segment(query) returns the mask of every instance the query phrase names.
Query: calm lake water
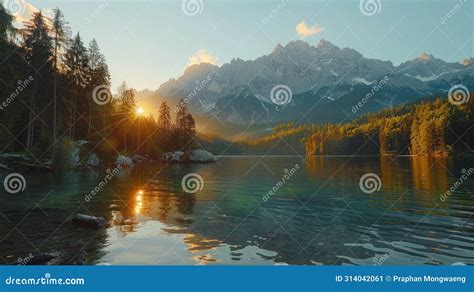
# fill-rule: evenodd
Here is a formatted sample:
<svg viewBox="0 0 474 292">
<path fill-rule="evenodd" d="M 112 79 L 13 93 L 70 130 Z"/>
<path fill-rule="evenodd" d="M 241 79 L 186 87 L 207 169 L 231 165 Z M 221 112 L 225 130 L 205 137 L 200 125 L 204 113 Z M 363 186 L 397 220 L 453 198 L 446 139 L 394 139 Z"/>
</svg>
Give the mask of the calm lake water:
<svg viewBox="0 0 474 292">
<path fill-rule="evenodd" d="M 110 181 L 88 202 L 83 198 L 102 181 L 106 172 L 76 171 L 59 175 L 46 174 L 26 174 L 27 190 L 19 195 L 6 194 L 3 188 L 0 198 L 0 259 L 5 263 L 12 263 L 31 254 L 50 252 L 63 252 L 85 254 L 87 264 L 177 264 L 194 265 L 199 264 L 266 265 L 280 264 L 301 265 L 391 265 L 474 264 L 474 175 L 463 182 L 453 194 L 441 201 L 441 196 L 459 180 L 464 170 L 474 167 L 474 158 L 431 159 L 418 157 L 381 158 L 363 157 L 220 157 L 217 164 L 186 165 L 139 164 L 130 169 L 124 169 Z M 100 231 L 84 229 L 71 224 L 67 220 L 79 213 L 101 216 L 108 221 L 109 227 Z M 359 180 L 365 173 L 376 173 L 382 182 L 380 190 L 368 195 L 359 188 Z M 203 179 L 202 190 L 193 194 L 185 193 L 180 182 L 187 173 L 198 173 Z M 273 188 L 274 195 L 263 197 Z"/>
</svg>

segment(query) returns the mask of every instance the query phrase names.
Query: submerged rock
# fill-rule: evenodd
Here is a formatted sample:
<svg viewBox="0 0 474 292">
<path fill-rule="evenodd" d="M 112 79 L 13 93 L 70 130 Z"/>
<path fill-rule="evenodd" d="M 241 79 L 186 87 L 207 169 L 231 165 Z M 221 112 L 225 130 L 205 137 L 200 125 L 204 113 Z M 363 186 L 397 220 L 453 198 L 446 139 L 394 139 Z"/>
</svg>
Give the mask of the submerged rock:
<svg viewBox="0 0 474 292">
<path fill-rule="evenodd" d="M 72 219 L 72 223 L 79 226 L 87 228 L 99 229 L 104 227 L 106 226 L 106 222 L 104 218 L 81 214 L 78 214 Z"/>
</svg>

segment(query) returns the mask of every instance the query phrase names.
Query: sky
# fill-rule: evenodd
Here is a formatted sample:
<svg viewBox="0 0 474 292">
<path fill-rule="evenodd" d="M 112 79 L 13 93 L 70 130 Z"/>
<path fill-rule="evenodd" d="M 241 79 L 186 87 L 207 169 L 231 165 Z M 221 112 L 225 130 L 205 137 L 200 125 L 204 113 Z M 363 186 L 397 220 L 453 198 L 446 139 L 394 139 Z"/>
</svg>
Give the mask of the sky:
<svg viewBox="0 0 474 292">
<path fill-rule="evenodd" d="M 457 62 L 473 55 L 473 0 L 279 0 L 244 0 L 240 1 L 208 0 L 71 0 L 4 0 L 6 5 L 12 2 L 20 3 L 20 9 L 15 6 L 10 7 L 18 10 L 17 16 L 22 19 L 37 8 L 49 13 L 54 6 L 60 8 L 74 33 L 79 32 L 87 44 L 94 37 L 98 42 L 107 60 L 112 77 L 112 87 L 125 80 L 132 88 L 156 90 L 166 80 L 179 77 L 190 64 L 205 62 L 221 65 L 237 58 L 248 60 L 269 54 L 278 43 L 283 45 L 293 40 L 304 40 L 315 46 L 323 38 L 340 47 L 348 47 L 358 50 L 366 57 L 392 61 L 395 65 L 415 58 L 425 52 L 447 61 Z"/>
</svg>

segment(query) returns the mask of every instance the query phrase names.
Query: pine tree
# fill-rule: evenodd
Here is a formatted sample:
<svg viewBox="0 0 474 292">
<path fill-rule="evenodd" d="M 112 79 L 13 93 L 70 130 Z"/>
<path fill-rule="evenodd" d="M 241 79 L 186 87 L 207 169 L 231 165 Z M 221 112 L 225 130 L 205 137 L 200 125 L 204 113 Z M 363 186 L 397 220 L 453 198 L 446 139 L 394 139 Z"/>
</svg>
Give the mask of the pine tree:
<svg viewBox="0 0 474 292">
<path fill-rule="evenodd" d="M 177 146 L 182 149 L 186 151 L 187 137 L 186 128 L 188 111 L 186 103 L 182 100 L 180 100 L 177 107 L 176 119 L 175 124 L 175 128 L 177 136 Z"/>
<path fill-rule="evenodd" d="M 24 42 L 23 46 L 25 50 L 25 56 L 27 60 L 32 68 L 31 73 L 34 78 L 34 87 L 32 91 L 30 102 L 30 110 L 26 146 L 29 147 L 33 146 L 34 142 L 36 122 L 36 108 L 42 108 L 42 121 L 50 120 L 45 116 L 47 112 L 45 109 L 49 104 L 49 94 L 47 85 L 51 82 L 53 73 L 53 65 L 52 61 L 53 57 L 53 46 L 46 20 L 41 11 L 33 13 L 31 21 L 25 22 L 25 27 L 22 31 L 24 38 Z M 45 138 L 45 124 L 42 122 L 41 127 L 41 138 Z"/>
<path fill-rule="evenodd" d="M 167 102 L 163 101 L 160 106 L 159 111 L 158 127 L 162 129 L 164 133 L 169 134 L 171 130 L 172 125 L 171 118 L 171 112 Z"/>
<path fill-rule="evenodd" d="M 190 114 L 187 114 L 186 117 L 186 129 L 185 127 L 187 141 L 186 142 L 185 148 L 188 153 L 192 149 L 195 144 L 196 129 L 194 117 Z"/>
<path fill-rule="evenodd" d="M 126 82 L 122 82 L 118 89 L 118 98 L 119 102 L 118 109 L 120 114 L 121 120 L 118 122 L 121 126 L 119 130 L 119 134 L 122 138 L 122 143 L 125 151 L 128 151 L 128 145 L 132 145 L 128 140 L 129 133 L 128 132 L 132 125 L 132 123 L 135 119 L 134 115 L 137 107 L 135 100 L 135 95 L 133 89 L 129 89 Z M 133 134 L 131 139 L 133 140 Z"/>
<path fill-rule="evenodd" d="M 160 106 L 159 110 L 158 127 L 158 139 L 160 146 L 161 152 L 166 152 L 170 150 L 170 143 L 172 130 L 171 112 L 167 102 L 163 101 Z"/>
<path fill-rule="evenodd" d="M 57 88 L 59 69 L 58 65 L 60 57 L 61 50 L 66 48 L 67 44 L 69 40 L 69 28 L 66 21 L 64 20 L 64 16 L 59 8 L 53 10 L 54 14 L 52 24 L 51 31 L 53 35 L 54 47 L 54 61 L 53 65 L 54 69 L 54 92 L 53 97 L 54 101 L 53 118 L 53 141 L 56 141 L 57 136 L 58 122 L 58 115 L 59 107 L 57 95 Z"/>
<path fill-rule="evenodd" d="M 192 147 L 194 142 L 194 138 L 196 134 L 195 122 L 193 117 L 188 111 L 186 103 L 182 100 L 178 103 L 178 108 L 176 116 L 176 129 L 178 140 L 178 146 L 186 152 L 190 151 Z"/>
<path fill-rule="evenodd" d="M 110 86 L 110 75 L 108 67 L 106 62 L 105 57 L 100 51 L 99 45 L 94 38 L 89 44 L 88 52 L 89 60 L 90 76 L 89 89 L 90 95 L 92 98 L 92 93 L 96 87 L 101 86 Z M 92 125 L 96 128 L 100 128 L 104 131 L 106 122 L 106 117 L 111 115 L 113 110 L 112 103 L 107 103 L 103 105 L 98 105 L 92 101 L 89 114 L 89 123 L 88 134 L 90 134 Z M 105 131 L 101 134 L 105 136 Z M 92 116 L 97 118 L 93 120 Z"/>
<path fill-rule="evenodd" d="M 13 16 L 8 13 L 4 8 L 2 3 L 0 3 L 0 45 L 7 43 L 9 40 L 9 36 L 11 36 L 15 31 L 14 27 L 13 26 Z"/>
<path fill-rule="evenodd" d="M 87 88 L 90 78 L 90 71 L 87 50 L 84 46 L 79 33 L 77 33 L 66 53 L 65 62 L 67 73 L 70 83 L 72 94 L 69 102 L 70 116 L 70 121 L 69 125 L 70 129 L 70 137 L 74 139 L 78 137 L 85 137 L 84 121 L 82 118 L 89 111 L 90 105 L 90 100 L 88 97 L 86 102 L 83 100 L 87 94 L 85 89 Z M 76 129 L 79 130 L 79 134 L 76 134 Z M 78 114 L 81 118 L 78 120 Z M 80 97 L 82 99 L 78 102 Z"/>
</svg>

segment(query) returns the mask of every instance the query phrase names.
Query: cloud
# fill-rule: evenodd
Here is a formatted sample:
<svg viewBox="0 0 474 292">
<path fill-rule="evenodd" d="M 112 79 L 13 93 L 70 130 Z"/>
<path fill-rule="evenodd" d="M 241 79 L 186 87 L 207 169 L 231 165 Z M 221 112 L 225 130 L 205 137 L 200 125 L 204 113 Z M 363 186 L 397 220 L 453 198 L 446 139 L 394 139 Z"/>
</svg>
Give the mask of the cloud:
<svg viewBox="0 0 474 292">
<path fill-rule="evenodd" d="M 23 22 L 30 20 L 32 16 L 32 14 L 39 11 L 39 9 L 30 3 L 24 0 L 4 0 L 3 6 L 14 16 L 14 21 L 16 26 L 22 26 Z M 52 9 L 43 10 L 43 14 L 48 17 L 52 17 L 53 14 Z"/>
<path fill-rule="evenodd" d="M 312 26 L 308 26 L 305 21 L 302 21 L 296 25 L 296 31 L 299 36 L 304 38 L 312 35 L 317 34 L 323 31 L 325 29 L 316 25 Z"/>
<path fill-rule="evenodd" d="M 205 49 L 201 49 L 188 59 L 188 67 L 192 65 L 203 63 L 209 63 L 214 65 L 218 64 L 217 63 L 218 58 L 212 55 Z"/>
</svg>

